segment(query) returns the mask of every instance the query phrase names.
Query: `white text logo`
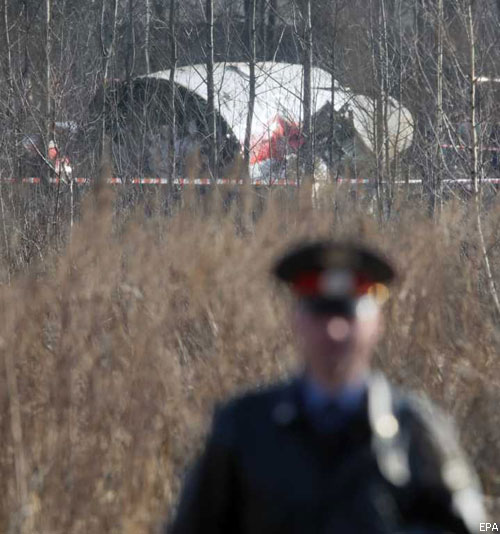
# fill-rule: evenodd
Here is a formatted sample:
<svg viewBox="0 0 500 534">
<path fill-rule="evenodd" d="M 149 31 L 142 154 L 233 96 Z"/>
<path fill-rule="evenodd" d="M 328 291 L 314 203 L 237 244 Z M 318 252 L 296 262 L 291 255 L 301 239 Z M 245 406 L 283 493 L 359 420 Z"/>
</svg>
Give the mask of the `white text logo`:
<svg viewBox="0 0 500 534">
<path fill-rule="evenodd" d="M 497 523 L 491 523 L 488 522 L 484 523 L 480 523 L 480 531 L 483 532 L 500 532 L 499 527 Z"/>
</svg>

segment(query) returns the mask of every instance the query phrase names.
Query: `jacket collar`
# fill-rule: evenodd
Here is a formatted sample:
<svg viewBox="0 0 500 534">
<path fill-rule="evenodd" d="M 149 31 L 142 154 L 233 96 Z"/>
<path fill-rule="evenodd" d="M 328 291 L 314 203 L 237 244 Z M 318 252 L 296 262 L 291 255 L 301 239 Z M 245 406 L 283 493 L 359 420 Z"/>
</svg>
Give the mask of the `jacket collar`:
<svg viewBox="0 0 500 534">
<path fill-rule="evenodd" d="M 307 408 L 304 404 L 304 376 L 300 375 L 285 383 L 279 390 L 272 408 L 272 419 L 278 426 L 287 427 L 301 420 L 307 419 Z M 363 385 L 363 397 L 368 397 L 368 399 L 373 395 L 372 388 L 373 376 L 368 376 Z M 384 376 L 377 373 L 377 377 Z"/>
<path fill-rule="evenodd" d="M 285 427 L 289 426 L 303 417 L 303 411 L 302 404 L 300 400 L 300 377 L 296 377 L 285 384 L 279 391 L 275 401 L 272 407 L 272 419 L 278 426 Z"/>
</svg>

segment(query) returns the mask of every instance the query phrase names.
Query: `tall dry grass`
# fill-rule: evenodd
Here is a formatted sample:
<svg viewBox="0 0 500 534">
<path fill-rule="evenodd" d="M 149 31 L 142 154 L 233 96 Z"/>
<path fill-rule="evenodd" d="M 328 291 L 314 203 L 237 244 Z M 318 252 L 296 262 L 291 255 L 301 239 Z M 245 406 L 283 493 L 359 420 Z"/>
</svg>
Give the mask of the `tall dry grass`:
<svg viewBox="0 0 500 534">
<path fill-rule="evenodd" d="M 316 211 L 283 191 L 261 198 L 258 191 L 246 202 L 224 200 L 218 191 L 201 199 L 192 191 L 185 194 L 182 205 L 165 217 L 161 204 L 150 198 L 146 218 L 143 207 L 131 210 L 105 190 L 86 200 L 81 221 L 70 236 L 67 227 L 37 243 L 36 253 L 24 264 L 20 250 L 27 242 L 16 237 L 15 228 L 23 228 L 23 213 L 5 210 L 1 227 L 4 243 L 1 256 L 3 284 L 0 288 L 0 427 L 3 442 L 0 454 L 0 533 L 155 533 L 175 502 L 183 470 L 199 448 L 214 403 L 235 392 L 287 375 L 294 370 L 293 345 L 287 319 L 289 298 L 267 275 L 272 259 L 292 241 L 315 236 L 351 236 L 381 247 L 396 259 L 402 275 L 386 308 L 386 333 L 375 360 L 395 381 L 426 392 L 456 416 L 465 445 L 481 474 L 487 493 L 500 495 L 500 427 L 497 406 L 500 399 L 499 330 L 487 288 L 473 220 L 466 205 L 450 202 L 437 222 L 427 217 L 425 205 L 402 196 L 387 221 L 368 213 L 369 201 L 340 192 Z M 493 201 L 483 215 L 495 278 L 500 282 L 500 206 Z"/>
</svg>

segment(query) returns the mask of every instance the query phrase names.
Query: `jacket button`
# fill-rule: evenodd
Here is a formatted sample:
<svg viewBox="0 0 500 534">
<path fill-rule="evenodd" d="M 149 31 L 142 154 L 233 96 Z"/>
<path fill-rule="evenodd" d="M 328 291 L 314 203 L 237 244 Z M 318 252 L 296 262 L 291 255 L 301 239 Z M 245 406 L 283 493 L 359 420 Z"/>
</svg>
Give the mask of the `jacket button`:
<svg viewBox="0 0 500 534">
<path fill-rule="evenodd" d="M 292 403 L 288 402 L 281 402 L 275 406 L 273 412 L 273 417 L 276 423 L 283 426 L 290 424 L 294 420 L 296 416 L 296 408 Z"/>
</svg>

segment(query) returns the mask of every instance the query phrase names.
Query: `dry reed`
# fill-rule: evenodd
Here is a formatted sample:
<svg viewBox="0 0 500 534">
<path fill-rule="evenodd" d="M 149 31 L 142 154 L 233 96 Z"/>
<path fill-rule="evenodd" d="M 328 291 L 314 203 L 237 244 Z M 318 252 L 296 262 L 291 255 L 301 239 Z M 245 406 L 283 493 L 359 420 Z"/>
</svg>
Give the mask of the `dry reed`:
<svg viewBox="0 0 500 534">
<path fill-rule="evenodd" d="M 297 238 L 329 235 L 354 237 L 381 246 L 398 261 L 401 277 L 386 308 L 386 335 L 375 360 L 396 381 L 426 392 L 456 416 L 464 443 L 480 472 L 487 493 L 500 496 L 500 427 L 497 406 L 500 399 L 499 329 L 489 297 L 473 223 L 466 205 L 449 203 L 437 223 L 429 219 L 421 202 L 401 198 L 386 221 L 368 214 L 369 202 L 342 192 L 316 210 L 281 191 L 253 201 L 255 212 L 241 215 L 241 206 L 252 205 L 219 191 L 200 199 L 193 190 L 184 196 L 183 204 L 167 217 L 159 200 L 149 199 L 148 209 L 124 209 L 125 200 L 112 199 L 104 189 L 95 203 L 89 197 L 81 219 L 69 237 L 66 230 L 45 234 L 19 210 L 8 209 L 3 223 L 10 240 L 2 249 L 1 264 L 5 284 L 0 287 L 0 427 L 3 443 L 0 455 L 0 533 L 155 533 L 175 502 L 184 468 L 198 450 L 214 403 L 233 393 L 287 375 L 295 368 L 291 335 L 287 322 L 288 297 L 266 276 L 273 257 Z M 495 278 L 500 281 L 500 249 L 496 238 L 500 220 L 500 207 L 493 202 L 483 216 Z M 113 217 L 111 202 L 122 207 Z M 29 261 L 25 261 L 27 246 L 31 246 Z"/>
</svg>

